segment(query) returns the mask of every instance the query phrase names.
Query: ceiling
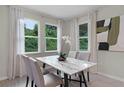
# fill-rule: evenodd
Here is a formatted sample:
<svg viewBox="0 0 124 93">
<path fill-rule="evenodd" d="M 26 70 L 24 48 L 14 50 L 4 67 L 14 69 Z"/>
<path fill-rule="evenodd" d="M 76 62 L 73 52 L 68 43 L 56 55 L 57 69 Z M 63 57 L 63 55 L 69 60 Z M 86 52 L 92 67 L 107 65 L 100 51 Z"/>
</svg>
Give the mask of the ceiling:
<svg viewBox="0 0 124 93">
<path fill-rule="evenodd" d="M 22 7 L 34 10 L 50 16 L 62 19 L 69 19 L 77 16 L 86 15 L 89 11 L 96 10 L 103 7 L 102 5 L 23 5 Z"/>
</svg>

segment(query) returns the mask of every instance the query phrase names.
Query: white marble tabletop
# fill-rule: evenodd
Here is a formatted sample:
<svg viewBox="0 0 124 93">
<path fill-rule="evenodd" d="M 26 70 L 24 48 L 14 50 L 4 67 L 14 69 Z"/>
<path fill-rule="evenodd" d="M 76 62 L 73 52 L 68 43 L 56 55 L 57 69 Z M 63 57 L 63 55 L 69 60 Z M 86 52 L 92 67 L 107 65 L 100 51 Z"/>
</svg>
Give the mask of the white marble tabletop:
<svg viewBox="0 0 124 93">
<path fill-rule="evenodd" d="M 56 55 L 54 56 L 40 57 L 36 57 L 37 60 L 50 66 L 54 67 L 54 68 L 59 70 L 69 75 L 75 74 L 89 68 L 96 65 L 96 63 L 85 61 L 72 58 L 67 58 L 66 61 L 58 61 L 58 59 L 56 59 L 60 56 Z"/>
</svg>

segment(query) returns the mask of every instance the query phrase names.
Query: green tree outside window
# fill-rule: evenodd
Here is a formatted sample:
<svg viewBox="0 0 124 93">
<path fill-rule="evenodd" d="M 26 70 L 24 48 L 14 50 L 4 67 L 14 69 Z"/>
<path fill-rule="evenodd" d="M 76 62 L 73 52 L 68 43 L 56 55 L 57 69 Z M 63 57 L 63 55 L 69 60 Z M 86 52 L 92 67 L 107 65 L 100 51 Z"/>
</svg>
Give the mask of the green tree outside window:
<svg viewBox="0 0 124 93">
<path fill-rule="evenodd" d="M 25 21 L 24 25 L 24 29 L 25 41 L 25 52 L 38 52 L 38 23 L 32 20 L 28 21 Z M 27 19 L 26 18 L 26 20 L 27 20 Z M 29 20 L 29 19 L 28 18 L 28 20 Z M 31 25 L 28 25 L 29 24 Z M 28 26 L 29 26 L 29 27 L 28 28 Z"/>
<path fill-rule="evenodd" d="M 81 51 L 88 51 L 88 23 L 83 24 L 79 25 L 79 47 Z"/>
<path fill-rule="evenodd" d="M 58 50 L 57 49 L 57 26 L 54 26 L 46 24 L 45 29 L 46 45 L 46 51 Z"/>
</svg>

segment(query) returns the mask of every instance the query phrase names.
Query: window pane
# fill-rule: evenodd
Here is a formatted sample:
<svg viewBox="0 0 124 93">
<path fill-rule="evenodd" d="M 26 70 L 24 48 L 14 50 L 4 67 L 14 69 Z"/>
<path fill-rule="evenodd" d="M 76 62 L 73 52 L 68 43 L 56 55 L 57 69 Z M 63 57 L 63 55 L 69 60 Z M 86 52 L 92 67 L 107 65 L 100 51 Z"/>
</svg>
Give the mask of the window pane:
<svg viewBox="0 0 124 93">
<path fill-rule="evenodd" d="M 56 39 L 57 35 L 57 27 L 55 26 L 50 25 L 46 25 L 45 29 L 46 37 L 55 37 Z"/>
<path fill-rule="evenodd" d="M 88 36 L 88 23 L 84 24 L 79 25 L 79 34 L 80 38 L 82 36 Z"/>
<path fill-rule="evenodd" d="M 88 38 L 83 38 L 81 39 L 80 40 L 80 50 L 84 50 L 87 51 L 88 49 Z"/>
<path fill-rule="evenodd" d="M 26 37 L 25 40 L 25 52 L 38 52 L 38 38 L 32 38 Z"/>
<path fill-rule="evenodd" d="M 53 50 L 57 50 L 57 39 L 46 39 L 46 50 L 48 51 Z"/>
<path fill-rule="evenodd" d="M 27 19 L 25 19 L 24 22 L 24 26 L 25 36 L 38 36 L 38 22 L 33 20 Z"/>
</svg>

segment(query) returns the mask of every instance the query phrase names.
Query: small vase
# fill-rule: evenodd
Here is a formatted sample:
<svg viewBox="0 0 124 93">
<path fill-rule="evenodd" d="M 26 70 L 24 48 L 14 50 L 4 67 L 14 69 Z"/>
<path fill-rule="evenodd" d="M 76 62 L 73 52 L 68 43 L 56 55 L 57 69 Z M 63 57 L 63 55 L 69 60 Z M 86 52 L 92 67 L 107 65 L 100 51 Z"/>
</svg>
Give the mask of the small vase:
<svg viewBox="0 0 124 93">
<path fill-rule="evenodd" d="M 58 60 L 61 61 L 65 61 L 66 59 L 67 58 L 59 57 Z"/>
</svg>

